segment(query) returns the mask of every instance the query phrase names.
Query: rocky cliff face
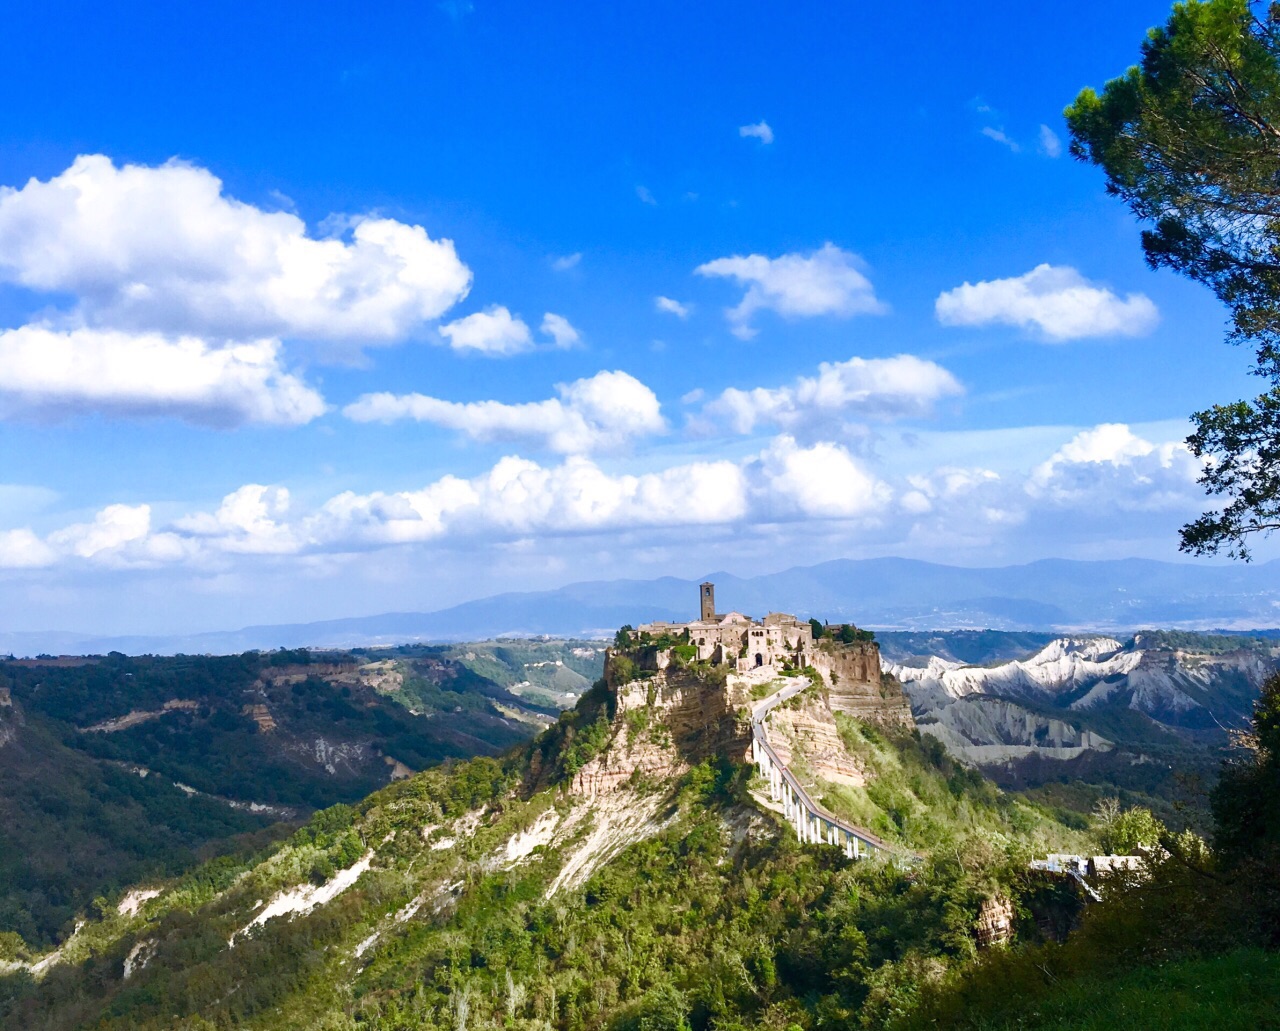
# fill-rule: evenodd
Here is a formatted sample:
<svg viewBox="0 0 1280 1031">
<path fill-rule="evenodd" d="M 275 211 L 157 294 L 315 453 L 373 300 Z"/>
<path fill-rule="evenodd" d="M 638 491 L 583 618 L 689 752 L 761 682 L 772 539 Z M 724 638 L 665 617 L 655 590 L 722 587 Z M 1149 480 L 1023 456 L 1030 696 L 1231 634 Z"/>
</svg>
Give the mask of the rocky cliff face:
<svg viewBox="0 0 1280 1031">
<path fill-rule="evenodd" d="M 828 685 L 828 701 L 832 711 L 843 712 L 863 721 L 885 725 L 912 726 L 914 722 L 909 702 L 897 680 L 882 673 L 878 646 L 873 641 L 846 644 L 824 638 L 819 644 L 813 664 Z"/>
<path fill-rule="evenodd" d="M 885 671 L 902 682 L 921 730 L 941 739 L 952 753 L 974 764 L 1001 763 L 1028 757 L 1074 760 L 1086 752 L 1108 752 L 1121 743 L 1113 727 L 1154 739 L 1211 744 L 1226 742 L 1226 728 L 1243 727 L 1262 681 L 1276 668 L 1279 652 L 1265 643 L 1203 636 L 1198 647 L 1170 647 L 1168 634 L 1141 634 L 1128 644 L 1103 636 L 1056 639 L 1028 658 L 986 666 L 966 665 L 934 656 L 922 665 L 885 664 Z"/>
<path fill-rule="evenodd" d="M 769 718 L 770 742 L 784 765 L 793 766 L 798 756 L 813 776 L 832 783 L 859 786 L 865 785 L 868 775 L 865 765 L 847 751 L 840 737 L 831 708 L 826 700 L 806 694 L 773 711 Z"/>
<path fill-rule="evenodd" d="M 648 779 L 681 774 L 691 764 L 718 753 L 741 759 L 750 748 L 750 728 L 744 713 L 734 707 L 724 681 L 703 672 L 663 661 L 654 673 L 660 656 L 650 657 L 650 668 L 638 679 L 622 680 L 624 668 L 611 653 L 606 660 L 605 679 L 617 702 L 607 747 L 575 774 L 572 783 L 573 793 L 594 796 L 609 792 L 637 775 Z"/>
<path fill-rule="evenodd" d="M 0 688 L 0 747 L 3 747 L 16 737 L 18 727 L 21 721 L 21 714 L 12 701 L 9 688 Z"/>
</svg>

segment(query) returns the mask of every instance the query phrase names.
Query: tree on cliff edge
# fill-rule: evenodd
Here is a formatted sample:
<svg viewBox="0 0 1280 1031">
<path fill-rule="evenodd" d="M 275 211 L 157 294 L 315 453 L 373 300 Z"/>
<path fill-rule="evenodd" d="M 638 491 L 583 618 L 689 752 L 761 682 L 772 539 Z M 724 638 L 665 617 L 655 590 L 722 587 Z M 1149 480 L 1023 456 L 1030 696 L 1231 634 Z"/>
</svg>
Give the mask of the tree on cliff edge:
<svg viewBox="0 0 1280 1031">
<path fill-rule="evenodd" d="M 1271 388 L 1254 398 L 1211 407 L 1192 416 L 1196 429 L 1186 441 L 1193 454 L 1208 461 L 1200 484 L 1227 503 L 1182 527 L 1181 550 L 1209 555 L 1225 548 L 1231 556 L 1249 559 L 1248 538 L 1280 528 L 1280 3 L 1260 4 L 1242 0 L 1192 0 L 1176 5 L 1166 27 L 1152 29 L 1141 49 L 1141 63 L 1107 84 L 1101 94 L 1086 88 L 1066 111 L 1073 155 L 1098 165 L 1106 172 L 1108 192 L 1123 199 L 1146 225 L 1141 243 L 1152 268 L 1172 268 L 1211 288 L 1230 310 L 1233 342 L 1249 344 L 1255 351 L 1255 371 Z"/>
</svg>

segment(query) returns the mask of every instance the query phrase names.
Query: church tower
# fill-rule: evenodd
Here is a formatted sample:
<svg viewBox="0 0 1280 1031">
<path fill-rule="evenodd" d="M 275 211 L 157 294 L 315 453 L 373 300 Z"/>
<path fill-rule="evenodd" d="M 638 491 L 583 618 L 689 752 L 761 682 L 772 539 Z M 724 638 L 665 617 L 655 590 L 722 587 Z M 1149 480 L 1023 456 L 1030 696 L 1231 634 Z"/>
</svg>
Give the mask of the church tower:
<svg viewBox="0 0 1280 1031">
<path fill-rule="evenodd" d="M 714 584 L 710 582 L 705 582 L 700 585 L 700 620 L 705 621 L 714 621 L 716 616 L 714 596 Z"/>
</svg>

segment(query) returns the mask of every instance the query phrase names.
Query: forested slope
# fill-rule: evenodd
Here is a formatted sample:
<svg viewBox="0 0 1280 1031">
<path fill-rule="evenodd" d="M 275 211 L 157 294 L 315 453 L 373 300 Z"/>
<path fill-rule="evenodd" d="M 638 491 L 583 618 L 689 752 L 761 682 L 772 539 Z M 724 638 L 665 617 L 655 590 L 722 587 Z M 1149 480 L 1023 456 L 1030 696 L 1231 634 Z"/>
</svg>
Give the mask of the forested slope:
<svg viewBox="0 0 1280 1031">
<path fill-rule="evenodd" d="M 450 759 L 497 753 L 528 736 L 551 719 L 529 709 L 499 685 L 433 652 L 394 657 L 298 651 L 229 656 L 105 657 L 0 663 L 0 792 L 0 931 L 17 932 L 33 944 L 47 944 L 69 933 L 75 915 L 141 877 L 174 875 L 221 851 L 236 850 L 279 820 L 295 826 L 315 809 L 361 798 L 390 780 Z"/>
</svg>

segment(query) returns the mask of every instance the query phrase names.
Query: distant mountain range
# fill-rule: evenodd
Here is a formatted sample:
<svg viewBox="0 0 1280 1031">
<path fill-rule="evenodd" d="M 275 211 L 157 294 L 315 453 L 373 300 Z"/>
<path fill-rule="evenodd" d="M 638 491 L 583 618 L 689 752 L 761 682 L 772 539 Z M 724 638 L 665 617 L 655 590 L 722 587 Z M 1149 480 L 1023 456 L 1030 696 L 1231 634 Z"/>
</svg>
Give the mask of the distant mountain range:
<svg viewBox="0 0 1280 1031">
<path fill-rule="evenodd" d="M 862 560 L 839 560 L 746 578 L 718 572 L 687 580 L 672 578 L 583 582 L 548 591 L 502 594 L 435 611 L 373 615 L 299 624 L 265 625 L 187 635 L 108 637 L 67 632 L 0 632 L 0 651 L 17 655 L 91 653 L 236 653 L 253 649 L 310 646 L 348 647 L 409 642 L 476 640 L 506 635 L 609 636 L 621 624 L 696 616 L 696 584 L 705 579 L 716 582 L 718 609 L 760 616 L 773 609 L 880 629 L 915 630 L 966 628 L 1117 632 L 1146 627 L 1197 629 L 1258 629 L 1280 625 L 1280 560 L 1262 564 L 1206 565 L 1133 559 L 1109 561 L 1048 560 L 997 568 L 964 568 L 896 558 Z"/>
</svg>

